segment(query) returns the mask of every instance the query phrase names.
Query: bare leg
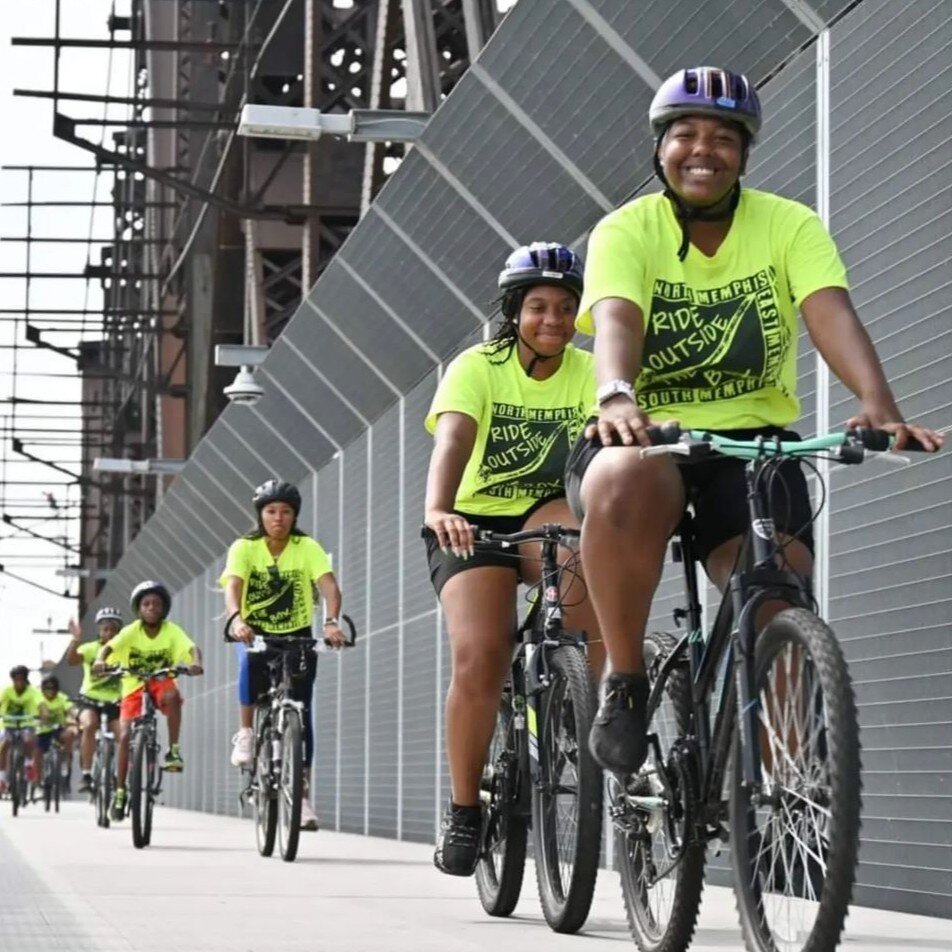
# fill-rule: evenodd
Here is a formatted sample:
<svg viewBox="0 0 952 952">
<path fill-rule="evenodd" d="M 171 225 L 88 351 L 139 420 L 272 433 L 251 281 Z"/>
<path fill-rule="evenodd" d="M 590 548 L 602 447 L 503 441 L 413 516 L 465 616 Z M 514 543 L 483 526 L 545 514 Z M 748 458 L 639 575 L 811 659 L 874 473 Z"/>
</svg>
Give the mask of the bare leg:
<svg viewBox="0 0 952 952">
<path fill-rule="evenodd" d="M 91 773 L 95 746 L 95 734 L 99 727 L 100 716 L 97 710 L 85 709 L 80 713 L 80 722 L 82 730 L 80 757 L 81 769 L 83 773 Z"/>
<path fill-rule="evenodd" d="M 178 744 L 181 726 L 182 712 L 182 698 L 175 689 L 169 689 L 162 697 L 162 711 L 166 714 L 169 740 L 170 746 Z"/>
<path fill-rule="evenodd" d="M 606 653 L 592 603 L 588 593 L 580 558 L 571 573 L 564 573 L 562 581 L 562 593 L 567 603 L 565 610 L 565 625 L 567 629 L 584 631 L 587 635 L 589 663 L 595 680 L 599 679 L 603 671 Z M 568 528 L 578 528 L 578 522 L 564 499 L 556 499 L 539 508 L 526 520 L 525 528 L 529 529 L 549 523 L 557 523 Z M 541 545 L 534 543 L 520 547 L 520 552 L 523 556 L 523 574 L 527 581 L 534 583 L 539 580 L 541 569 Z M 573 554 L 566 549 L 560 549 L 558 559 L 562 563 Z"/>
<path fill-rule="evenodd" d="M 631 447 L 606 447 L 592 460 L 582 481 L 581 494 L 585 515 L 582 531 L 582 556 L 586 571 L 586 580 L 612 670 L 626 675 L 644 672 L 643 639 L 652 599 L 661 575 L 666 545 L 685 509 L 685 495 L 680 475 L 670 457 L 641 458 L 638 449 Z"/>
<path fill-rule="evenodd" d="M 517 582 L 516 573 L 503 567 L 485 566 L 459 573 L 446 581 L 440 596 L 449 636 L 452 660 L 452 677 L 446 700 L 446 745 L 450 771 L 453 801 L 462 806 L 474 806 L 478 803 L 479 787 L 486 755 L 498 715 L 502 684 L 510 663 Z"/>
<path fill-rule="evenodd" d="M 132 720 L 120 719 L 117 750 L 117 769 L 116 773 L 117 787 L 125 787 L 128 770 L 130 743 Z"/>
<path fill-rule="evenodd" d="M 239 705 L 239 712 L 240 728 L 252 729 L 253 725 L 254 706 L 250 705 Z"/>
</svg>

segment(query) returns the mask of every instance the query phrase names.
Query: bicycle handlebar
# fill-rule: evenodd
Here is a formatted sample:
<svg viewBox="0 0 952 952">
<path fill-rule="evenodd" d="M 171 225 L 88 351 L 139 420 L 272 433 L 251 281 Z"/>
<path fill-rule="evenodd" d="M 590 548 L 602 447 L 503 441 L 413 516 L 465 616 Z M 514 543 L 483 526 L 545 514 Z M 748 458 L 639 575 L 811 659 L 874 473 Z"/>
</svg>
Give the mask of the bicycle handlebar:
<svg viewBox="0 0 952 952">
<path fill-rule="evenodd" d="M 177 665 L 149 671 L 119 666 L 106 669 L 105 676 L 118 674 L 130 676 L 145 681 L 154 680 L 182 675 L 191 676 L 190 666 L 185 665 Z"/>
<path fill-rule="evenodd" d="M 255 643 L 262 645 L 253 650 L 262 651 L 270 647 L 281 648 L 296 644 L 312 648 L 318 644 L 318 640 L 308 636 L 302 637 L 293 636 L 271 635 L 261 632 L 250 625 L 255 633 Z M 349 638 L 342 647 L 353 647 L 357 639 L 356 626 L 348 614 L 341 614 L 339 619 L 341 627 L 349 632 Z M 233 621 L 240 613 L 235 612 L 226 621 L 223 634 L 225 642 L 232 643 L 238 643 L 239 639 L 234 638 L 230 632 Z M 323 643 L 330 648 L 332 644 L 328 638 L 322 638 Z"/>
<path fill-rule="evenodd" d="M 494 532 L 473 526 L 476 543 L 494 543 L 506 548 L 529 542 L 539 542 L 550 541 L 563 543 L 578 540 L 581 532 L 577 529 L 564 527 L 558 524 L 547 524 L 533 528 L 507 534 Z"/>
<path fill-rule="evenodd" d="M 846 464 L 863 462 L 865 451 L 884 452 L 895 444 L 895 437 L 886 431 L 871 428 L 859 427 L 826 434 L 800 441 L 787 441 L 772 437 L 762 437 L 752 440 L 739 440 L 702 430 L 682 430 L 675 422 L 662 428 L 650 427 L 648 431 L 652 439 L 652 447 L 642 448 L 642 455 L 672 454 L 685 456 L 694 460 L 717 454 L 745 459 L 756 459 L 761 457 L 810 455 L 824 451 L 834 451 L 836 460 Z M 925 452 L 924 446 L 911 436 L 903 449 L 915 452 Z"/>
</svg>

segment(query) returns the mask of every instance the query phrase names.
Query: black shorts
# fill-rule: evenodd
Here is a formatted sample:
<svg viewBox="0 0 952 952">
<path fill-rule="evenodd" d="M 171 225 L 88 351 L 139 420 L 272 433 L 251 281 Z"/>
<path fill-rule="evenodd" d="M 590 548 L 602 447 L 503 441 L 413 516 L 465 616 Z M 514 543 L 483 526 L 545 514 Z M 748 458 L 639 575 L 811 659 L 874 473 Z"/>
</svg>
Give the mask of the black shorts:
<svg viewBox="0 0 952 952">
<path fill-rule="evenodd" d="M 703 565 L 712 551 L 731 538 L 745 534 L 749 526 L 745 460 L 721 457 L 690 463 L 673 456 L 684 484 L 687 500 L 694 508 L 695 551 Z M 775 477 L 769 480 L 770 508 L 777 532 L 796 537 L 813 552 L 812 508 L 808 487 L 799 462 L 787 459 L 781 464 Z M 566 464 L 566 497 L 575 515 L 581 519 L 583 515 L 580 493 L 582 478 L 592 460 L 602 448 L 599 438 L 587 439 L 582 434 L 571 451 Z M 758 436 L 777 436 L 786 441 L 800 440 L 800 436 L 795 432 L 772 426 L 754 429 L 715 431 L 718 435 L 740 440 L 754 439 Z"/>
<path fill-rule="evenodd" d="M 452 552 L 444 553 L 439 547 L 436 535 L 430 528 L 424 527 L 422 535 L 426 546 L 431 581 L 438 597 L 446 582 L 456 574 L 478 567 L 493 566 L 513 569 L 521 581 L 521 560 L 516 550 L 503 548 L 494 544 L 479 544 L 472 558 L 466 559 L 457 557 Z M 531 515 L 544 505 L 563 496 L 551 496 L 537 501 L 525 512 L 516 516 L 499 516 L 479 515 L 453 510 L 464 517 L 472 524 L 495 533 L 506 534 L 520 532 Z"/>
<path fill-rule="evenodd" d="M 84 710 L 88 709 L 97 711 L 102 710 L 106 717 L 107 722 L 118 719 L 120 715 L 120 706 L 119 702 L 109 702 L 90 698 L 84 695 L 79 695 L 76 699 L 76 705 L 80 710 Z"/>
</svg>

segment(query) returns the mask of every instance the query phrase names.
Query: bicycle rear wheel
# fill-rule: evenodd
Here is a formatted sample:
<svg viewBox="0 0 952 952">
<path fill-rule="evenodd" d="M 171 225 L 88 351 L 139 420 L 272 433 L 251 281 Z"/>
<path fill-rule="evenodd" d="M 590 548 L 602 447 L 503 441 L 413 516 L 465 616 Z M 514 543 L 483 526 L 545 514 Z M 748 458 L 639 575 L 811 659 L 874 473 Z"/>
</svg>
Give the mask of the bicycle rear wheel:
<svg viewBox="0 0 952 952">
<path fill-rule="evenodd" d="M 575 933 L 588 917 L 595 887 L 601 843 L 603 796 L 602 773 L 589 753 L 587 740 L 596 708 L 596 695 L 590 672 L 583 653 L 574 647 L 562 646 L 550 652 L 548 661 L 552 682 L 539 699 L 538 737 L 541 783 L 532 785 L 532 832 L 538 889 L 543 912 L 550 927 L 559 933 Z"/>
<path fill-rule="evenodd" d="M 820 952 L 838 945 L 851 894 L 858 848 L 861 799 L 860 747 L 855 704 L 847 666 L 833 631 L 812 613 L 798 607 L 775 615 L 757 640 L 756 681 L 760 704 L 760 753 L 763 784 L 753 791 L 743 785 L 736 755 L 730 800 L 732 857 L 739 915 L 747 948 L 754 952 Z"/>
<path fill-rule="evenodd" d="M 133 739 L 131 762 L 131 772 L 129 780 L 129 797 L 131 812 L 131 823 L 133 843 L 135 847 L 140 849 L 149 844 L 151 835 L 150 777 L 149 772 L 148 742 L 144 731 L 139 731 Z"/>
<path fill-rule="evenodd" d="M 270 857 L 274 849 L 277 827 L 278 812 L 271 767 L 272 744 L 270 735 L 271 729 L 270 716 L 265 722 L 259 708 L 255 713 L 255 741 L 256 755 L 253 767 L 253 807 L 256 841 L 259 854 L 264 857 Z"/>
<path fill-rule="evenodd" d="M 278 830 L 279 849 L 282 859 L 289 863 L 296 858 L 300 831 L 303 794 L 303 750 L 301 720 L 296 710 L 288 710 L 285 715 L 285 720 L 282 738 L 282 757 L 280 777 L 277 794 Z"/>
<path fill-rule="evenodd" d="M 625 778 L 623 783 L 610 776 L 611 812 L 615 825 L 616 862 L 620 872 L 622 893 L 631 935 L 641 952 L 682 952 L 689 947 L 696 925 L 702 889 L 706 847 L 697 842 L 694 816 L 698 800 L 697 768 L 693 752 L 682 740 L 690 730 L 692 703 L 688 668 L 678 665 L 670 671 L 659 702 L 649 721 L 648 732 L 657 736 L 661 760 L 650 745 L 648 759 L 637 775 Z M 647 633 L 644 646 L 646 670 L 653 684 L 665 659 L 674 651 L 678 641 L 666 632 Z"/>
<path fill-rule="evenodd" d="M 513 714 L 512 688 L 508 684 L 504 690 L 481 784 L 481 794 L 485 815 L 482 847 L 475 875 L 478 894 L 483 908 L 489 915 L 503 917 L 510 915 L 518 902 L 524 875 L 527 840 L 528 818 L 521 812 L 519 784 L 519 754 Z"/>
</svg>

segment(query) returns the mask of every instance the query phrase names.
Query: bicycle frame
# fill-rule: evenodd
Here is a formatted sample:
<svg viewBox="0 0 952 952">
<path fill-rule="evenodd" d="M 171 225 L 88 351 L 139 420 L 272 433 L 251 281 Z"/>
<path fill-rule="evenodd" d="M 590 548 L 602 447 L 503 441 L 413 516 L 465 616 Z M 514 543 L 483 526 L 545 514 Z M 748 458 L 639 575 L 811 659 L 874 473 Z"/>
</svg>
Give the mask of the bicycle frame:
<svg viewBox="0 0 952 952">
<path fill-rule="evenodd" d="M 757 696 L 754 667 L 757 611 L 765 602 L 778 599 L 796 607 L 813 607 L 808 584 L 794 572 L 779 570 L 775 564 L 776 551 L 768 503 L 760 478 L 765 460 L 757 458 L 747 463 L 748 511 L 751 526 L 706 641 L 702 629 L 702 614 L 697 582 L 697 561 L 693 539 L 693 520 L 689 514 L 682 520 L 674 546 L 675 560 L 682 562 L 687 608 L 675 610 L 675 622 L 687 621 L 688 632 L 664 662 L 653 684 L 648 703 L 649 718 L 660 702 L 669 671 L 687 660 L 692 691 L 692 733 L 697 744 L 701 773 L 701 803 L 706 805 L 705 821 L 709 826 L 720 827 L 720 796 L 733 737 L 735 713 L 739 712 L 740 751 L 743 783 L 755 790 L 763 782 L 757 744 L 760 702 Z M 727 655 L 720 695 L 712 729 L 710 718 L 710 700 L 726 651 Z M 655 752 L 659 759 L 663 758 L 654 736 Z"/>
</svg>

